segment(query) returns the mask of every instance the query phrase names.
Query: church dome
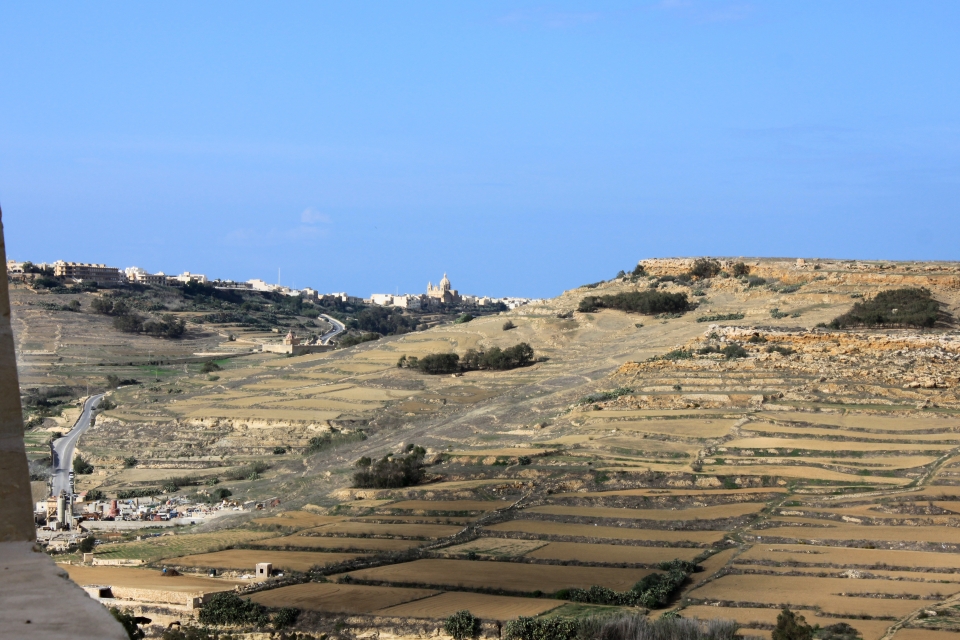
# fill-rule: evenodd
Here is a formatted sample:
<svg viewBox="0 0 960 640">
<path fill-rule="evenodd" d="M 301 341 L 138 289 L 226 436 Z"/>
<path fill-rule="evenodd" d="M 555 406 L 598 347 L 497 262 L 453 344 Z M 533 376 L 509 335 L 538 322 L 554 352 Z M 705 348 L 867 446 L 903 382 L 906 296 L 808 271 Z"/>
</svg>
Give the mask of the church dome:
<svg viewBox="0 0 960 640">
<path fill-rule="evenodd" d="M 450 290 L 451 284 L 445 272 L 443 277 L 439 284 L 440 289 L 445 291 Z"/>
</svg>

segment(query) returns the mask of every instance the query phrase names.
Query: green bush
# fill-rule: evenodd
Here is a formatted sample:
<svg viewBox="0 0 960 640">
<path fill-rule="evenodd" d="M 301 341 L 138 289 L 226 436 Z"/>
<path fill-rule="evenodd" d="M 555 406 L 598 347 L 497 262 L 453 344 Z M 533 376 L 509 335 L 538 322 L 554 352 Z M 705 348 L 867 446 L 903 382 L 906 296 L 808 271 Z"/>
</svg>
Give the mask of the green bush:
<svg viewBox="0 0 960 640">
<path fill-rule="evenodd" d="M 574 640 L 578 635 L 580 624 L 575 619 L 557 618 L 536 618 L 521 616 L 516 619 L 508 622 L 504 630 L 506 640 Z"/>
<path fill-rule="evenodd" d="M 352 334 L 348 335 L 338 341 L 338 346 L 342 348 L 346 348 L 366 342 L 379 340 L 381 338 L 381 334 L 372 332 L 366 332 L 368 333 Z"/>
<path fill-rule="evenodd" d="M 453 614 L 446 619 L 444 623 L 444 630 L 456 640 L 467 640 L 478 637 L 481 629 L 481 623 L 480 619 L 474 616 L 467 610 L 461 610 Z"/>
<path fill-rule="evenodd" d="M 773 345 L 766 348 L 767 353 L 778 353 L 782 355 L 787 356 L 795 353 L 795 350 L 791 348 L 778 345 Z"/>
<path fill-rule="evenodd" d="M 423 460 L 426 451 L 420 447 L 415 447 L 410 453 L 400 456 L 386 456 L 377 461 L 364 466 L 358 465 L 360 469 L 353 475 L 354 487 L 359 488 L 398 488 L 415 485 L 422 481 L 425 474 Z"/>
<path fill-rule="evenodd" d="M 73 470 L 76 475 L 85 475 L 92 474 L 95 468 L 90 463 L 83 459 L 81 455 L 77 454 L 73 461 Z"/>
<path fill-rule="evenodd" d="M 743 262 L 736 262 L 732 267 L 731 272 L 734 277 L 743 277 L 749 275 L 750 270 L 748 266 Z"/>
<path fill-rule="evenodd" d="M 201 366 L 200 373 L 206 374 L 221 370 L 222 368 L 216 362 L 212 361 L 207 361 Z"/>
<path fill-rule="evenodd" d="M 244 600 L 234 593 L 226 592 L 212 594 L 209 600 L 202 605 L 199 614 L 199 621 L 204 624 L 223 625 L 250 625 L 258 627 L 265 627 L 269 621 L 266 608 L 248 599 Z"/>
<path fill-rule="evenodd" d="M 272 623 L 275 629 L 282 629 L 294 625 L 299 617 L 300 611 L 298 608 L 292 607 L 282 607 L 274 615 Z"/>
<path fill-rule="evenodd" d="M 647 273 L 643 265 L 638 263 L 631 273 L 632 277 L 643 277 L 647 275 Z"/>
<path fill-rule="evenodd" d="M 728 359 L 734 359 L 747 357 L 748 353 L 742 346 L 736 343 L 731 343 L 719 351 Z"/>
<path fill-rule="evenodd" d="M 721 270 L 720 264 L 717 260 L 706 258 L 700 258 L 695 260 L 689 274 L 700 279 L 711 278 L 719 274 Z"/>
<path fill-rule="evenodd" d="M 746 283 L 749 288 L 766 285 L 768 281 L 764 278 L 756 276 L 748 276 L 746 279 Z"/>
<path fill-rule="evenodd" d="M 778 616 L 776 626 L 772 633 L 772 640 L 812 640 L 813 636 L 813 628 L 808 625 L 802 615 L 797 615 L 785 607 Z"/>
<path fill-rule="evenodd" d="M 233 495 L 231 491 L 225 487 L 221 487 L 216 489 L 211 493 L 211 497 L 216 501 L 221 501 Z"/>
<path fill-rule="evenodd" d="M 632 388 L 621 387 L 610 391 L 598 392 L 591 394 L 589 394 L 579 399 L 576 404 L 590 404 L 612 400 L 622 396 L 627 395 L 633 392 Z"/>
<path fill-rule="evenodd" d="M 690 351 L 682 349 L 676 349 L 665 354 L 657 358 L 661 360 L 677 360 L 688 359 L 693 357 L 693 353 Z"/>
<path fill-rule="evenodd" d="M 684 583 L 690 573 L 698 567 L 692 563 L 677 560 L 662 564 L 667 573 L 655 573 L 647 575 L 630 590 L 625 592 L 619 592 L 600 586 L 593 586 L 588 589 L 570 589 L 567 594 L 567 599 L 576 602 L 616 606 L 643 606 L 647 608 L 658 608 L 664 606 Z"/>
<path fill-rule="evenodd" d="M 742 313 L 735 312 L 737 313 L 723 314 L 719 314 L 697 317 L 697 323 L 708 322 L 712 322 L 734 320 L 741 320 L 746 316 Z"/>
<path fill-rule="evenodd" d="M 442 353 L 438 354 L 429 354 L 423 357 L 418 360 L 417 367 L 421 372 L 429 374 L 445 374 L 458 372 L 460 369 L 460 356 L 454 353 Z"/>
<path fill-rule="evenodd" d="M 507 331 L 516 328 L 517 325 L 510 320 L 507 320 L 502 326 L 502 331 Z"/>
<path fill-rule="evenodd" d="M 460 316 L 453 322 L 456 324 L 460 324 L 467 323 L 473 320 L 474 316 L 469 313 L 465 313 Z"/>
<path fill-rule="evenodd" d="M 90 553 L 94 551 L 95 545 L 95 540 L 94 536 L 90 535 L 85 537 L 80 541 L 79 546 L 79 551 L 82 553 Z"/>
<path fill-rule="evenodd" d="M 855 303 L 852 310 L 832 320 L 829 326 L 836 329 L 854 326 L 908 326 L 924 328 L 933 327 L 941 317 L 941 303 L 933 298 L 928 289 L 905 288 L 881 292 L 871 299 Z"/>
<path fill-rule="evenodd" d="M 589 296 L 582 299 L 578 307 L 579 312 L 592 312 L 605 308 L 649 315 L 661 313 L 682 313 L 689 310 L 690 304 L 686 293 L 670 293 L 651 290 L 620 293 L 612 295 L 596 296 Z"/>
</svg>

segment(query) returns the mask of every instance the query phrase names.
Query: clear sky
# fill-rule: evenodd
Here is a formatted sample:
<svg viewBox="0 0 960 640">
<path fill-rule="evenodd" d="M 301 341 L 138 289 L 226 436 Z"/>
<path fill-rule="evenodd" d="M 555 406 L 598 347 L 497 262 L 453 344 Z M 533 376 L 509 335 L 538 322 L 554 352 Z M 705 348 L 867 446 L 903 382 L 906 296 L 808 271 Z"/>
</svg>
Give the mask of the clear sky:
<svg viewBox="0 0 960 640">
<path fill-rule="evenodd" d="M 261 278 L 286 284 L 368 296 L 371 292 L 419 291 L 446 272 L 462 293 L 548 297 L 580 284 L 606 278 L 646 257 L 708 255 L 835 257 L 894 259 L 960 259 L 960 2 L 677 0 L 622 2 L 294 2 L 38 3 L 0 0 L 0 191 L 9 255 L 18 259 L 87 261 L 237 279 Z"/>
</svg>

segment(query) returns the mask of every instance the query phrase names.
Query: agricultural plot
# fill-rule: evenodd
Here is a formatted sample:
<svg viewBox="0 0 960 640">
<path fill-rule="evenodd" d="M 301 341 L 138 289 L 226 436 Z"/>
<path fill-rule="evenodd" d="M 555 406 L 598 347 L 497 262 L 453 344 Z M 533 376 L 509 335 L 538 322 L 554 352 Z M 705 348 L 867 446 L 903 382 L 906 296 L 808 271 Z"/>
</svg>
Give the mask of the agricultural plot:
<svg viewBox="0 0 960 640">
<path fill-rule="evenodd" d="M 507 557 L 517 557 L 526 555 L 530 552 L 541 548 L 550 543 L 531 540 L 520 540 L 505 538 L 491 538 L 483 537 L 470 542 L 441 549 L 439 553 L 445 556 L 459 556 L 473 553 L 479 556 L 484 556 L 500 558 Z"/>
<path fill-rule="evenodd" d="M 312 568 L 335 564 L 357 558 L 361 554 L 349 553 L 300 552 L 292 551 L 275 551 L 248 549 L 232 549 L 211 553 L 168 559 L 169 564 L 186 567 L 209 568 L 253 571 L 257 563 L 269 562 L 276 568 L 304 572 Z"/>
<path fill-rule="evenodd" d="M 703 585 L 687 594 L 689 598 L 698 600 L 758 604 L 775 607 L 784 602 L 801 607 L 818 607 L 827 612 L 850 617 L 867 616 L 871 617 L 904 616 L 922 606 L 924 601 L 934 602 L 959 590 L 960 586 L 953 584 L 938 584 L 872 579 L 824 578 L 800 576 L 726 575 Z"/>
<path fill-rule="evenodd" d="M 951 444 L 923 444 L 847 441 L 840 442 L 829 440 L 794 438 L 753 437 L 734 440 L 724 443 L 724 446 L 730 449 L 766 449 L 812 451 L 831 451 L 888 452 L 897 453 L 907 451 L 911 452 L 924 451 L 946 452 L 956 446 Z"/>
<path fill-rule="evenodd" d="M 427 513 L 434 512 L 459 512 L 490 511 L 506 508 L 510 506 L 513 502 L 486 500 L 447 500 L 443 501 L 415 500 L 405 500 L 388 505 L 384 508 L 394 511 L 411 511 Z"/>
<path fill-rule="evenodd" d="M 581 524 L 571 524 L 530 520 L 515 520 L 485 527 L 486 531 L 507 532 L 514 532 L 542 536 L 611 539 L 655 543 L 663 542 L 677 544 L 681 543 L 714 544 L 724 537 L 724 531 L 682 531 L 647 529 L 639 529 L 624 527 L 615 527 Z"/>
<path fill-rule="evenodd" d="M 601 543 L 593 544 L 562 542 L 550 542 L 545 544 L 537 541 L 513 540 L 506 540 L 495 538 L 484 538 L 480 540 L 520 543 L 524 542 L 537 546 L 525 553 L 525 557 L 548 560 L 571 561 L 586 563 L 631 564 L 652 565 L 677 559 L 691 561 L 703 551 L 701 549 L 691 548 L 654 547 L 606 544 Z"/>
<path fill-rule="evenodd" d="M 259 548 L 278 549 L 344 549 L 375 552 L 390 551 L 401 551 L 419 546 L 425 543 L 414 540 L 402 540 L 379 538 L 334 537 L 291 535 L 280 537 L 258 540 L 255 545 Z"/>
<path fill-rule="evenodd" d="M 887 432 L 938 430 L 960 428 L 960 422 L 956 419 L 933 417 L 897 417 L 850 413 L 851 414 L 831 414 L 819 412 L 786 412 L 767 412 L 758 414 L 758 417 L 786 422 L 800 422 L 804 423 L 828 425 L 847 428 L 862 429 L 873 432 Z"/>
<path fill-rule="evenodd" d="M 836 439 L 841 438 L 849 440 L 895 442 L 942 442 L 947 443 L 960 442 L 960 434 L 952 431 L 941 433 L 882 433 L 811 427 L 782 426 L 769 423 L 755 423 L 751 422 L 741 427 L 741 431 L 784 436 L 825 436 L 838 443 L 838 448 L 843 441 Z"/>
<path fill-rule="evenodd" d="M 212 533 L 168 535 L 132 542 L 105 544 L 97 547 L 95 557 L 107 559 L 139 559 L 145 562 L 155 562 L 162 559 L 210 552 L 234 545 L 259 541 L 274 534 L 240 529 L 235 529 Z"/>
<path fill-rule="evenodd" d="M 589 421 L 583 428 L 591 429 L 618 430 L 690 438 L 718 438 L 728 434 L 736 421 L 732 420 L 690 420 L 686 419 L 631 421 L 610 420 L 606 415 L 603 418 Z"/>
<path fill-rule="evenodd" d="M 520 616 L 536 616 L 555 609 L 563 605 L 563 601 L 557 600 L 490 595 L 466 592 L 446 592 L 438 595 L 378 610 L 375 615 L 389 617 L 402 617 L 440 619 L 446 618 L 454 613 L 465 609 L 484 620 L 508 621 Z"/>
<path fill-rule="evenodd" d="M 831 524 L 824 526 L 811 527 L 793 526 L 782 526 L 752 531 L 759 538 L 780 538 L 805 540 L 854 541 L 865 540 L 875 542 L 896 542 L 906 540 L 918 542 L 960 544 L 960 537 L 956 528 L 952 527 L 922 526 L 865 526 L 849 524 Z M 818 524 L 825 522 L 819 519 Z"/>
<path fill-rule="evenodd" d="M 292 607 L 331 614 L 368 614 L 380 609 L 407 602 L 419 600 L 440 593 L 434 590 L 386 587 L 313 582 L 289 586 L 260 592 L 253 594 L 250 599 L 255 602 L 270 607 Z"/>
<path fill-rule="evenodd" d="M 529 512 L 563 516 L 615 519 L 629 519 L 675 521 L 704 520 L 709 520 L 738 517 L 759 512 L 767 505 L 763 503 L 752 502 L 704 507 L 694 507 L 682 509 L 641 509 L 590 507 L 578 507 L 558 505 L 539 506 L 528 509 Z"/>
<path fill-rule="evenodd" d="M 336 535 L 354 536 L 358 535 L 379 536 L 387 536 L 416 539 L 431 539 L 445 537 L 453 535 L 460 531 L 462 527 L 449 525 L 431 524 L 382 524 L 352 521 L 347 521 L 330 524 L 304 532 L 327 536 Z"/>
<path fill-rule="evenodd" d="M 680 612 L 683 617 L 706 620 L 718 618 L 734 620 L 747 628 L 759 626 L 774 625 L 781 610 L 774 608 L 723 607 L 696 605 L 684 607 Z M 795 611 L 805 617 L 807 624 L 824 627 L 842 622 L 848 623 L 863 634 L 863 640 L 879 640 L 891 625 L 892 621 L 848 619 L 819 616 L 816 611 L 807 609 Z M 752 635 L 756 633 L 755 629 L 741 631 L 745 635 Z"/>
<path fill-rule="evenodd" d="M 893 550 L 782 544 L 771 545 L 763 544 L 755 544 L 738 556 L 736 563 L 764 562 L 789 563 L 789 565 L 835 566 L 843 568 L 869 568 L 874 567 L 955 570 L 960 570 L 960 555 L 949 553 Z"/>
<path fill-rule="evenodd" d="M 208 593 L 231 590 L 238 585 L 246 584 L 244 581 L 187 575 L 174 576 L 170 575 L 164 576 L 159 569 L 147 569 L 123 567 L 101 566 L 60 565 L 68 574 L 71 580 L 80 585 L 92 584 L 128 588 L 169 591 L 188 593 Z"/>
<path fill-rule="evenodd" d="M 424 559 L 411 562 L 360 570 L 348 574 L 356 580 L 391 583 L 402 585 L 437 585 L 470 589 L 502 589 L 509 592 L 535 592 L 552 593 L 563 588 L 588 588 L 595 584 L 622 591 L 630 589 L 636 582 L 653 571 L 646 569 L 630 569 L 595 567 L 562 566 L 445 559 Z"/>
<path fill-rule="evenodd" d="M 321 526 L 346 519 L 340 516 L 333 516 L 321 515 L 304 511 L 294 511 L 281 513 L 274 516 L 262 518 L 258 518 L 253 521 L 254 524 L 268 526 L 278 525 L 284 527 L 302 529 Z"/>
</svg>

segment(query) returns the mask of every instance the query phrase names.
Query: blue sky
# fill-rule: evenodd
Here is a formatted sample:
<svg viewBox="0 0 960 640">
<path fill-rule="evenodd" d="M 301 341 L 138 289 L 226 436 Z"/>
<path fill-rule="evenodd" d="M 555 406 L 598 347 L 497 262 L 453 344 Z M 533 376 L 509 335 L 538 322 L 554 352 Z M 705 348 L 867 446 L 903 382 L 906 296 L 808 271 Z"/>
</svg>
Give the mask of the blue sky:
<svg viewBox="0 0 960 640">
<path fill-rule="evenodd" d="M 1 0 L 0 7 L 0 185 L 8 254 L 19 259 L 92 261 L 171 272 L 188 270 L 222 278 L 280 280 L 285 284 L 365 295 L 386 291 L 419 291 L 446 272 L 462 292 L 495 295 L 550 296 L 580 284 L 606 278 L 646 257 L 689 255 L 957 259 L 960 218 L 960 2 L 775 2 L 676 0 L 639 2 L 26 3 Z"/>
</svg>

